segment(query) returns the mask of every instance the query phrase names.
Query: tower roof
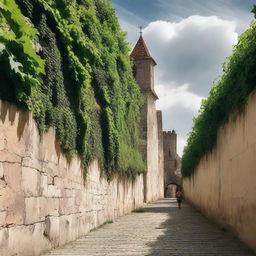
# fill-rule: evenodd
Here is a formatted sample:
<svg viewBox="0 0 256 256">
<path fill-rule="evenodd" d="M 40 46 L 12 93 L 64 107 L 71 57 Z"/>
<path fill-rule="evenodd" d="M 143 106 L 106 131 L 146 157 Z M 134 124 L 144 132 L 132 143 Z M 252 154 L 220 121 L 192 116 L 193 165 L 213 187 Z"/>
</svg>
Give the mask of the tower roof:
<svg viewBox="0 0 256 256">
<path fill-rule="evenodd" d="M 144 57 L 152 59 L 152 60 L 156 66 L 156 63 L 152 57 L 151 57 L 147 47 L 143 38 L 141 34 L 131 54 L 132 57 L 135 58 L 139 58 Z"/>
</svg>

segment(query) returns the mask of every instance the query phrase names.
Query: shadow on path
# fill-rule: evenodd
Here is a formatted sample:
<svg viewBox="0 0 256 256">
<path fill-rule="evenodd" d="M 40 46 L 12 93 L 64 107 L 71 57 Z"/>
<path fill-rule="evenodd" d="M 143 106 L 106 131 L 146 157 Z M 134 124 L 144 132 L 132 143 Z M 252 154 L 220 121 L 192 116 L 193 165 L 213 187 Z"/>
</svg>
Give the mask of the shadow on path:
<svg viewBox="0 0 256 256">
<path fill-rule="evenodd" d="M 255 254 L 230 233 L 221 231 L 217 226 L 213 224 L 192 207 L 186 203 L 182 203 L 182 209 L 178 209 L 177 204 L 175 199 L 164 199 L 145 208 L 146 212 L 169 214 L 167 220 L 160 225 L 157 229 L 162 229 L 163 234 L 158 237 L 156 241 L 147 243 L 150 248 L 150 252 L 147 256 L 183 255 L 199 255 L 238 256 L 256 255 Z"/>
</svg>

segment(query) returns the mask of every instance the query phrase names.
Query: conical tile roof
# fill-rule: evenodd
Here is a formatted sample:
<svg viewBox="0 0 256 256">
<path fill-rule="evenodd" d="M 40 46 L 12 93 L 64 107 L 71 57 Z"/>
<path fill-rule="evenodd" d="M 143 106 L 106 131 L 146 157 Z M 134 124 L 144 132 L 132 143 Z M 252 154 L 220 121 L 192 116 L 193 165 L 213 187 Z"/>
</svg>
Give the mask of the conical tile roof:
<svg viewBox="0 0 256 256">
<path fill-rule="evenodd" d="M 156 63 L 152 57 L 151 57 L 145 42 L 141 34 L 140 36 L 131 54 L 131 55 L 133 58 L 144 57 L 151 58 L 155 65 L 156 65 Z"/>
<path fill-rule="evenodd" d="M 140 36 L 131 54 L 132 57 L 139 57 L 137 56 L 146 57 L 151 57 L 144 40 L 142 36 Z"/>
</svg>

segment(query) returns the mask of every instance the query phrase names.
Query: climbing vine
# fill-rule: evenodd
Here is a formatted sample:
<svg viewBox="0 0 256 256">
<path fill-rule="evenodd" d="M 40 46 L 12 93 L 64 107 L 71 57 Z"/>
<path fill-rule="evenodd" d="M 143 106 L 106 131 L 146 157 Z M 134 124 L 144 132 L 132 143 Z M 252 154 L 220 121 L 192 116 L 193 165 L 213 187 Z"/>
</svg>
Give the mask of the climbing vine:
<svg viewBox="0 0 256 256">
<path fill-rule="evenodd" d="M 21 106 L 26 106 L 35 113 L 39 114 L 42 105 L 39 86 L 41 81 L 41 77 L 44 73 L 44 62 L 36 53 L 34 47 L 36 44 L 36 40 L 38 33 L 38 31 L 30 25 L 28 20 L 24 19 L 17 5 L 14 0 L 4 1 L 0 2 L 0 67 L 1 80 L 0 87 L 1 98 L 16 101 Z M 9 83 L 9 87 L 5 85 Z"/>
<path fill-rule="evenodd" d="M 106 174 L 110 178 L 115 170 L 132 176 L 145 171 L 145 165 L 138 150 L 139 136 L 139 115 L 142 99 L 139 88 L 134 79 L 129 56 L 129 47 L 125 40 L 125 33 L 121 30 L 113 8 L 108 0 L 26 0 L 0 0 L 1 15 L 0 20 L 0 47 L 1 65 L 0 72 L 5 78 L 1 84 L 0 98 L 18 103 L 32 111 L 41 133 L 45 132 L 51 126 L 55 127 L 58 139 L 67 154 L 71 155 L 76 152 L 81 155 L 86 167 L 95 157 L 99 160 Z"/>
<path fill-rule="evenodd" d="M 223 66 L 223 74 L 213 87 L 208 98 L 202 102 L 199 114 L 194 120 L 194 123 L 187 142 L 182 159 L 182 172 L 183 176 L 188 176 L 192 174 L 200 160 L 204 155 L 211 151 L 216 144 L 218 129 L 227 122 L 231 114 L 235 116 L 243 111 L 249 95 L 256 87 L 256 22 L 253 21 L 249 29 L 240 36 L 238 44 L 234 47 L 232 56 L 229 57 L 227 62 Z M 256 7 L 254 7 L 253 11 L 256 16 Z"/>
</svg>

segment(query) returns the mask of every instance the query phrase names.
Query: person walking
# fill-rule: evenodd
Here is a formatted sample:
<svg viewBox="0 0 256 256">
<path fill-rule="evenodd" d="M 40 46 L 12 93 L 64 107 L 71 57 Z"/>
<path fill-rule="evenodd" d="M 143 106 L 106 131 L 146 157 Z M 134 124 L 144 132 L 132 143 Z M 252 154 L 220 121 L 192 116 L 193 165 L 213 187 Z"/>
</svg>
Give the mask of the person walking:
<svg viewBox="0 0 256 256">
<path fill-rule="evenodd" d="M 181 188 L 179 188 L 176 193 L 177 202 L 178 204 L 178 208 L 181 209 L 181 205 L 183 198 L 183 193 Z"/>
</svg>

